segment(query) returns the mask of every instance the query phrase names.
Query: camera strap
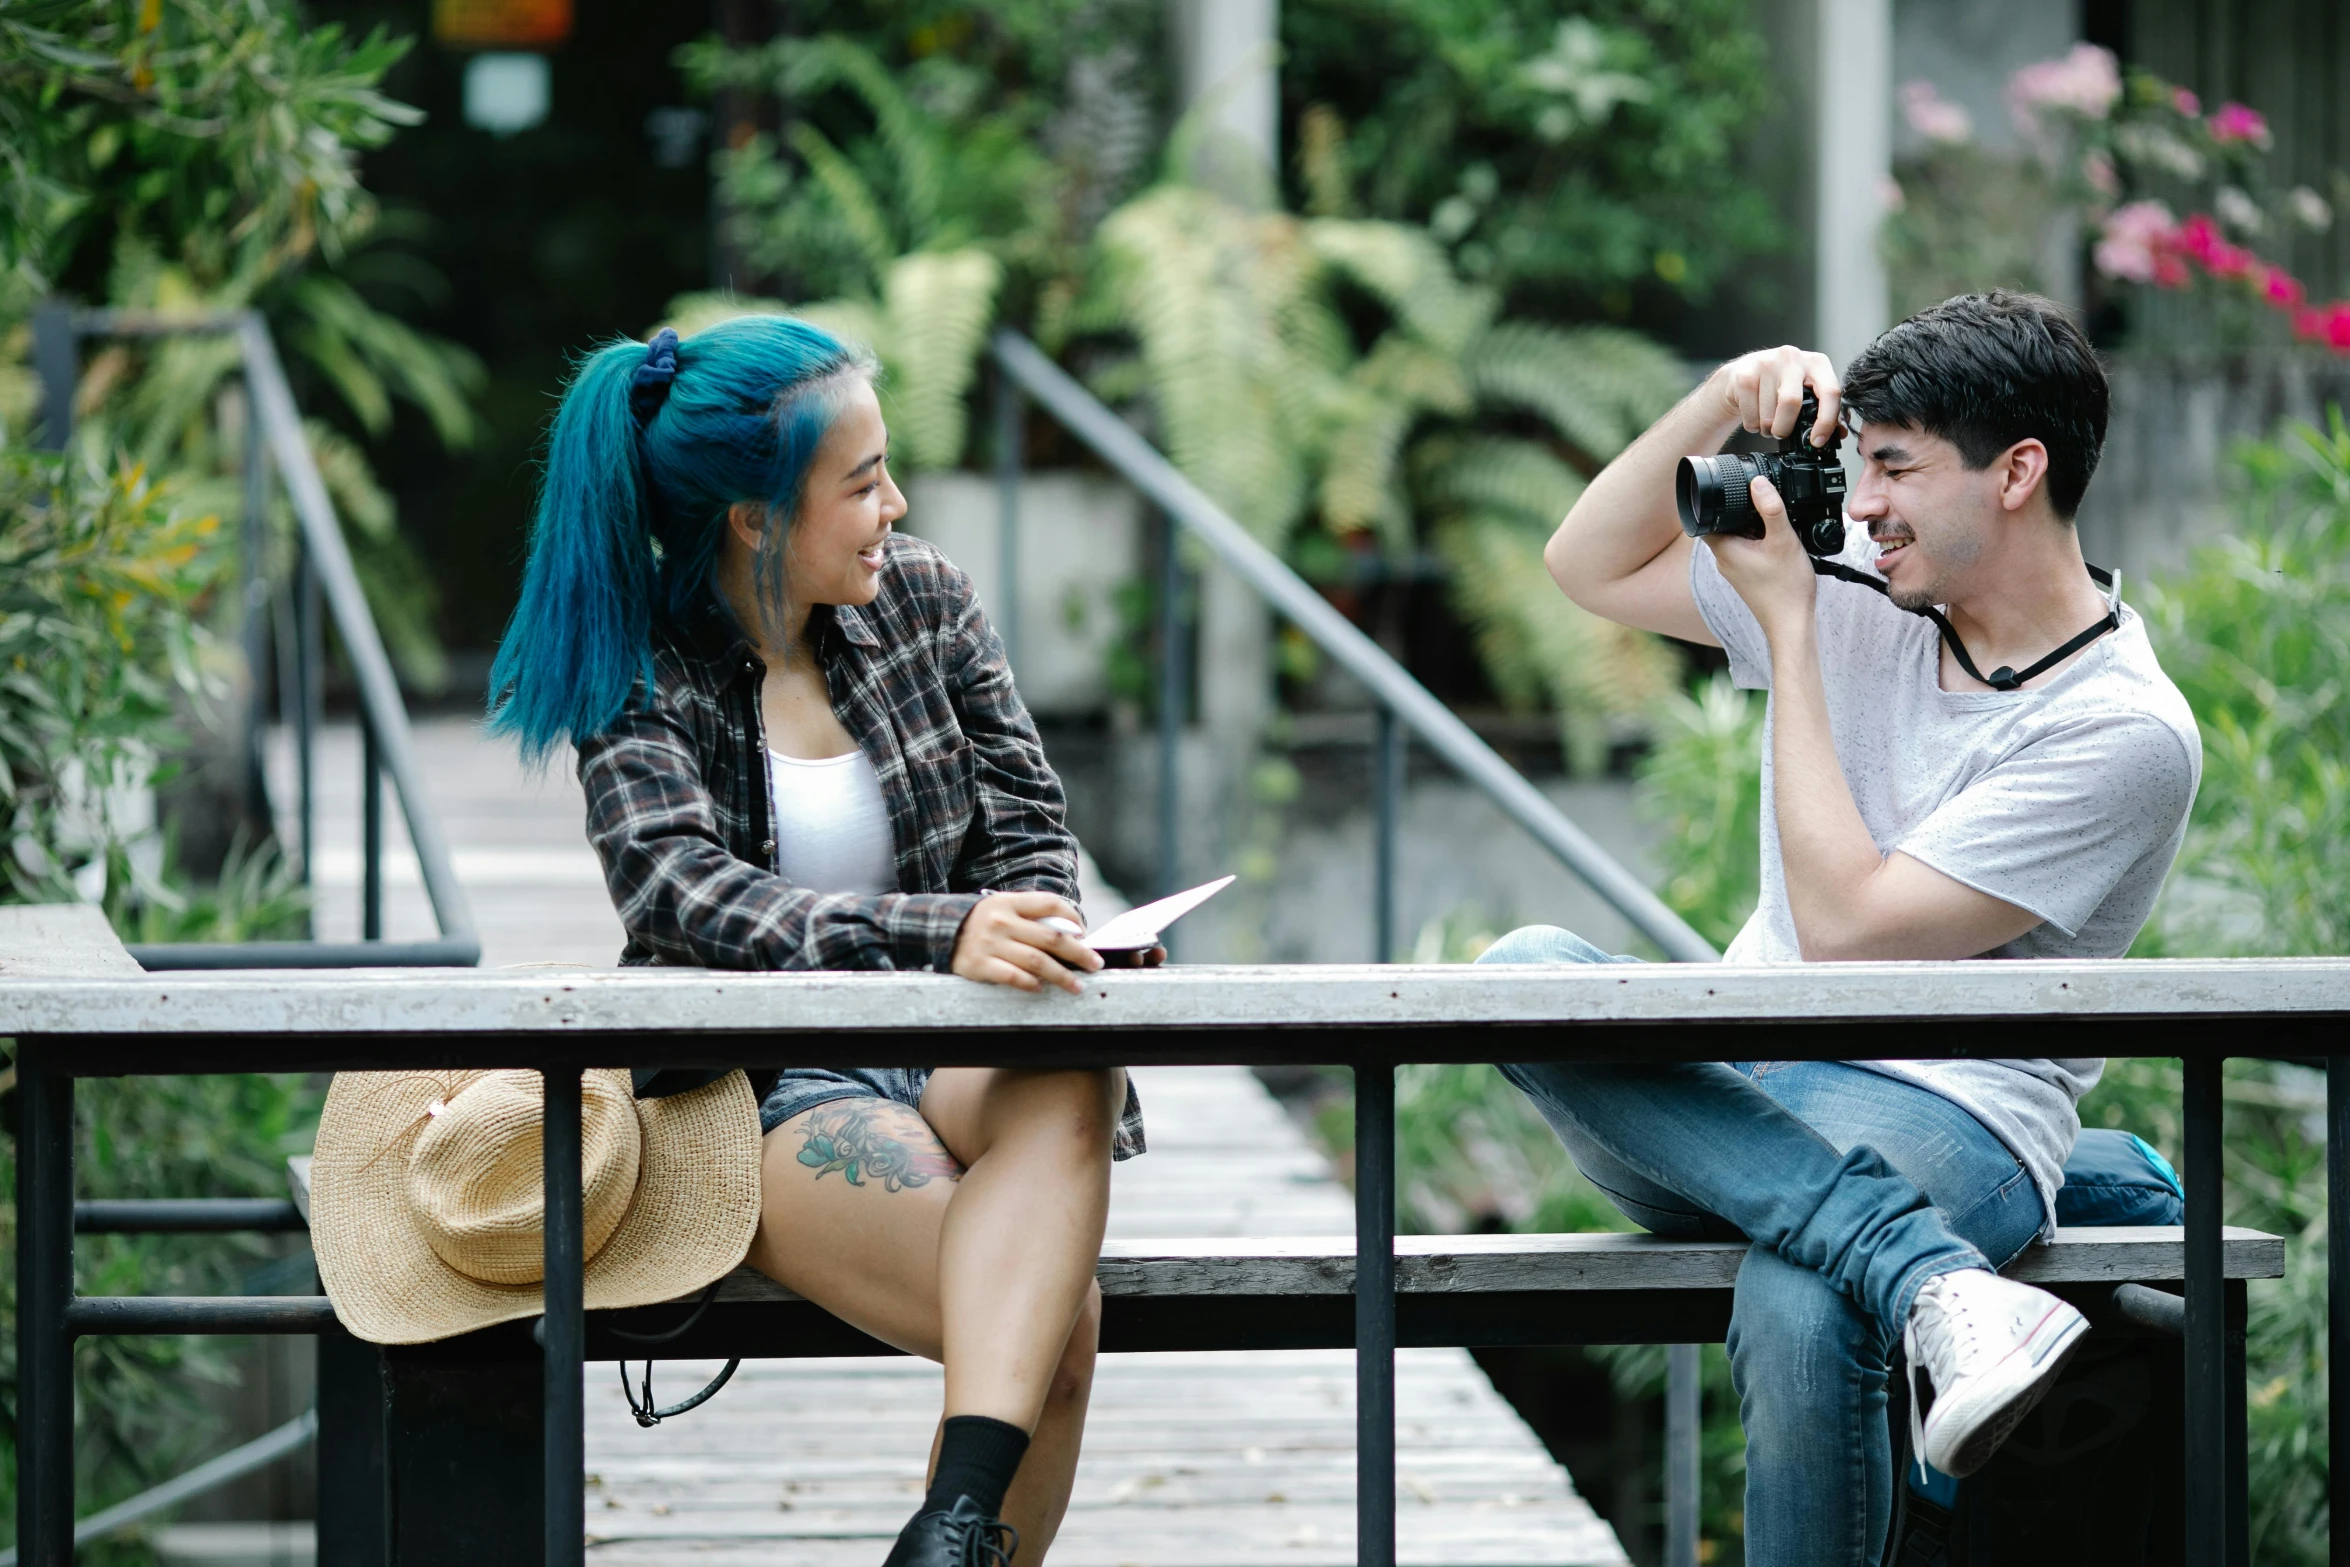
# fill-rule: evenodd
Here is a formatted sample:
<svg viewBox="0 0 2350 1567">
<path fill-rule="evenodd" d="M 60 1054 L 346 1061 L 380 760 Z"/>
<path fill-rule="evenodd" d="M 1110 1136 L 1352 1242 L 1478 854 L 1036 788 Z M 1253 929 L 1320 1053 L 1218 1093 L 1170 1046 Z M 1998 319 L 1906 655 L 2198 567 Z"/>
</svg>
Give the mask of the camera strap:
<svg viewBox="0 0 2350 1567">
<path fill-rule="evenodd" d="M 1947 617 L 1931 605 L 1913 612 L 1933 621 L 1964 673 L 1999 692 L 2013 691 L 2120 626 L 2117 574 L 2091 564 L 2086 567 L 2093 582 L 2107 594 L 2108 614 L 2020 673 L 2005 664 L 1986 675 L 1979 671 Z M 1810 561 L 1816 574 L 1867 587 L 1889 598 L 1889 587 L 1882 579 L 1835 561 L 1815 556 Z"/>
</svg>

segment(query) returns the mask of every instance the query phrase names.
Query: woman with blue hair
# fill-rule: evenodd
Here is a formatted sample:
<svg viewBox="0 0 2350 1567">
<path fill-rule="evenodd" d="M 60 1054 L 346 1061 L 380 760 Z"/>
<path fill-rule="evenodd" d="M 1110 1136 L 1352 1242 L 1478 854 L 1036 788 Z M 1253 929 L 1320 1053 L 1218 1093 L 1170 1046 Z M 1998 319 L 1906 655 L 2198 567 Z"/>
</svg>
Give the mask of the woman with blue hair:
<svg viewBox="0 0 2350 1567">
<path fill-rule="evenodd" d="M 629 938 L 621 962 L 733 969 L 926 969 L 1033 992 L 1050 983 L 1076 992 L 1101 959 L 1049 919 L 1082 923 L 1063 793 L 967 578 L 927 544 L 892 531 L 907 505 L 891 476 L 871 357 L 807 322 L 747 316 L 694 334 L 606 344 L 581 364 L 555 417 L 519 604 L 492 670 L 491 724 L 536 761 L 564 742 L 576 747 L 592 839 Z M 1080 1442 L 1099 1325 L 1095 1266 L 1105 1228 L 1111 1159 L 1142 1151 L 1140 1112 L 1122 1070 L 789 1069 L 761 1086 L 764 1198 L 751 1264 L 877 1339 L 945 1363 L 945 1409 L 929 1491 L 888 1558 L 889 1567 L 958 1567 L 983 1558 L 1041 1560 L 1065 1509 Z M 639 1072 L 640 1096 L 682 1091 L 714 1075 Z"/>
</svg>

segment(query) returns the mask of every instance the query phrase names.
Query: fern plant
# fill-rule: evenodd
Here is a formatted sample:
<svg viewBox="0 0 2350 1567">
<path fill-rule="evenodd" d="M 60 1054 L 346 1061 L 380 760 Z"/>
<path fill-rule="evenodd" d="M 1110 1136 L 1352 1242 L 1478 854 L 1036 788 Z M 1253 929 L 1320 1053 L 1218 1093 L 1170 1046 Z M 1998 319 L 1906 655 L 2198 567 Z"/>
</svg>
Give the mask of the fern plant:
<svg viewBox="0 0 2350 1567">
<path fill-rule="evenodd" d="M 967 135 L 918 104 L 869 48 L 837 34 L 744 50 L 695 45 L 682 56 L 688 75 L 704 88 L 770 89 L 799 104 L 830 96 L 848 100 L 867 129 L 845 145 L 804 114 L 775 138 L 760 137 L 720 156 L 719 181 L 730 233 L 757 271 L 816 278 L 833 296 L 789 307 L 770 298 L 695 293 L 671 302 L 669 323 L 684 335 L 733 314 L 793 312 L 873 349 L 888 372 L 880 388 L 896 451 L 909 469 L 952 467 L 966 447 L 968 397 L 1005 275 L 1000 241 L 981 242 L 981 236 L 1010 234 L 1019 253 L 1023 209 L 1037 198 L 1049 165 L 1000 118 L 984 121 Z"/>
<path fill-rule="evenodd" d="M 1642 712 L 1673 687 L 1678 663 L 1662 641 L 1588 615 L 1559 596 L 1541 563 L 1542 543 L 1581 490 L 1584 472 L 1612 456 L 1682 392 L 1681 368 L 1663 350 L 1629 332 L 1498 319 L 1497 295 L 1463 280 L 1430 234 L 1408 225 L 1248 211 L 1200 190 L 1170 184 L 1135 200 L 1104 223 L 1095 295 L 1077 326 L 1121 329 L 1138 345 L 1134 359 L 1096 376 L 1097 390 L 1138 394 L 1173 461 L 1268 543 L 1283 548 L 1309 516 L 1340 540 L 1366 534 L 1391 557 L 1431 544 L 1451 568 L 1453 598 L 1500 696 L 1514 708 L 1555 710 L 1571 765 L 1589 771 L 1603 764 L 1612 725 Z"/>
</svg>

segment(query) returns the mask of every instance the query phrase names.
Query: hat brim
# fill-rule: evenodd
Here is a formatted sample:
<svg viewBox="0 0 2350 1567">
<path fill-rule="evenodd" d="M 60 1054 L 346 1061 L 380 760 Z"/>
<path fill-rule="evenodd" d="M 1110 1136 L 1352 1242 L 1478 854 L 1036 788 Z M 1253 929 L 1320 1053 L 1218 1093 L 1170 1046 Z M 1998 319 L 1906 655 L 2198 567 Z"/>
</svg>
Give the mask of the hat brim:
<svg viewBox="0 0 2350 1567">
<path fill-rule="evenodd" d="M 428 1244 L 406 1192 L 408 1133 L 436 1102 L 479 1073 L 377 1072 L 337 1074 L 329 1090 L 312 1161 L 310 1223 L 320 1276 L 340 1322 L 359 1338 L 384 1345 L 428 1342 L 543 1312 L 542 1286 L 486 1284 L 453 1268 Z M 609 1071 L 634 1106 L 643 1138 L 639 1178 L 631 1204 L 616 1229 L 584 1266 L 585 1305 L 606 1310 L 676 1299 L 721 1277 L 743 1261 L 756 1230 L 762 1198 L 758 1107 L 740 1070 L 687 1093 L 634 1100 L 628 1071 Z"/>
</svg>

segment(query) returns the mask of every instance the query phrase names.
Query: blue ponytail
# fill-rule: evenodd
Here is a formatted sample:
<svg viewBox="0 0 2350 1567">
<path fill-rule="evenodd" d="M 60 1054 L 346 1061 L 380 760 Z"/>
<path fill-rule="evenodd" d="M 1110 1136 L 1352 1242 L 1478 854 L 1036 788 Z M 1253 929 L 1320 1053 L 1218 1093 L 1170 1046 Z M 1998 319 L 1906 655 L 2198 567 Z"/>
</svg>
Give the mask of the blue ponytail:
<svg viewBox="0 0 2350 1567">
<path fill-rule="evenodd" d="M 743 500 L 762 504 L 785 525 L 768 527 L 754 573 L 763 604 L 781 602 L 782 546 L 811 461 L 829 430 L 850 380 L 874 374 L 872 357 L 811 324 L 789 317 L 755 316 L 725 321 L 682 341 L 665 328 L 649 346 L 622 338 L 599 347 L 580 363 L 554 417 L 519 601 L 500 646 L 490 677 L 489 730 L 516 738 L 527 761 L 541 763 L 555 746 L 599 734 L 619 716 L 638 681 L 650 678 L 654 622 L 685 619 L 714 597 L 712 578 L 730 507 Z"/>
</svg>

